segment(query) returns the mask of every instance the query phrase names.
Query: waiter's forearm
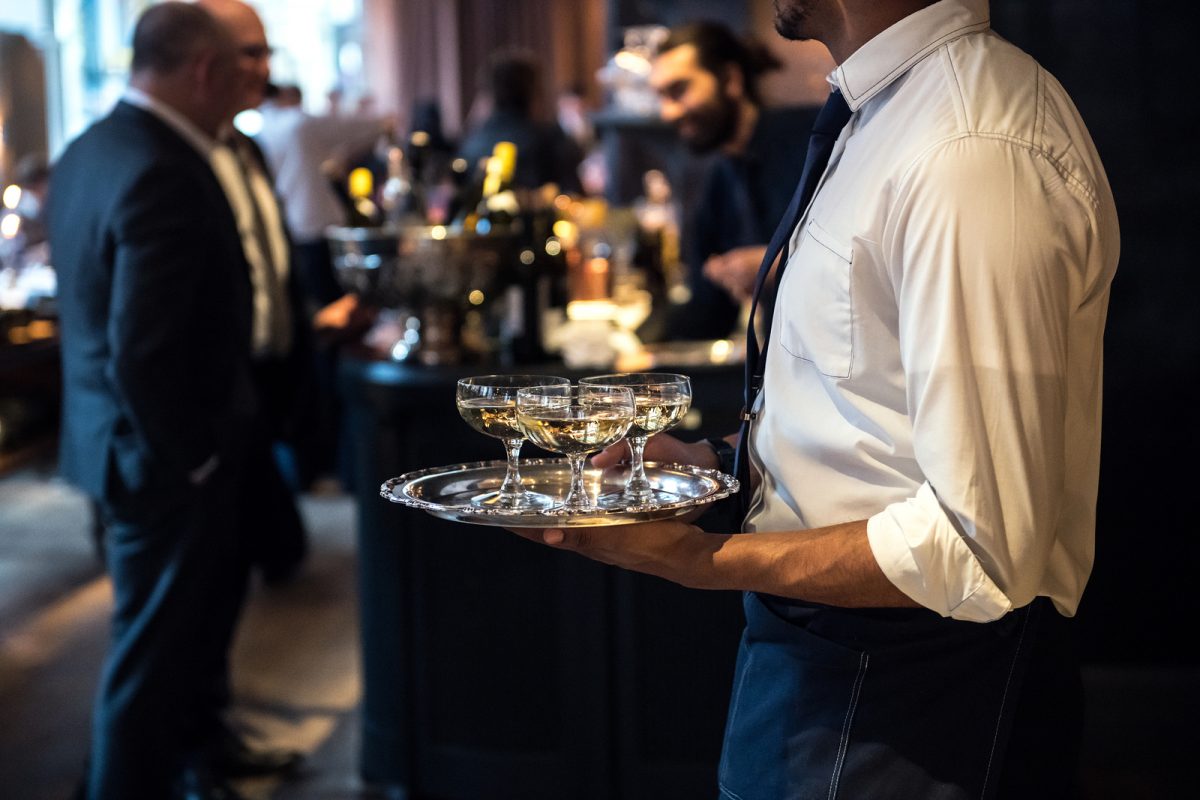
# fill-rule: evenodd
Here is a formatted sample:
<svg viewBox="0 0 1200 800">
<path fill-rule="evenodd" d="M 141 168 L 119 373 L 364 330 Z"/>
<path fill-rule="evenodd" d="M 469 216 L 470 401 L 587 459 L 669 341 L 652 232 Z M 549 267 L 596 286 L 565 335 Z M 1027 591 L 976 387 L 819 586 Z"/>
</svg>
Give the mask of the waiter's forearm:
<svg viewBox="0 0 1200 800">
<path fill-rule="evenodd" d="M 712 553 L 711 578 L 714 584 L 705 588 L 740 589 L 842 607 L 918 607 L 916 603 L 896 588 L 881 570 L 873 555 L 867 539 L 867 522 L 863 520 L 804 531 L 772 532 L 728 536 Z"/>
</svg>

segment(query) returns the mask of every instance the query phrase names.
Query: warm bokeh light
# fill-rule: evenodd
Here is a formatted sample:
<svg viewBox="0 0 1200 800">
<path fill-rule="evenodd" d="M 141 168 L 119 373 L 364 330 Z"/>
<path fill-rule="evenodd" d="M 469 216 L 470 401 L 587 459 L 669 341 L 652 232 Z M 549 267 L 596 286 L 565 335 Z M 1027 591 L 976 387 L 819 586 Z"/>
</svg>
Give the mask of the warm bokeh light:
<svg viewBox="0 0 1200 800">
<path fill-rule="evenodd" d="M 622 50 L 614 55 L 613 60 L 616 65 L 620 68 L 636 75 L 647 76 L 651 71 L 651 62 L 643 55 L 626 50 Z"/>
<path fill-rule="evenodd" d="M 348 189 L 351 196 L 357 198 L 368 197 L 372 194 L 374 178 L 370 170 L 364 167 L 360 167 L 355 169 L 350 173 L 348 181 Z"/>
<path fill-rule="evenodd" d="M 237 114 L 233 121 L 234 126 L 242 133 L 249 137 L 255 137 L 262 133 L 264 126 L 264 121 L 262 113 L 256 109 L 248 109 Z"/>
<path fill-rule="evenodd" d="M 5 188 L 2 196 L 3 206 L 8 209 L 15 209 L 19 203 L 21 198 L 22 192 L 21 188 L 14 184 Z"/>
<path fill-rule="evenodd" d="M 21 218 L 14 214 L 9 213 L 0 218 L 0 236 L 6 239 L 11 239 L 15 238 L 20 229 Z"/>
</svg>

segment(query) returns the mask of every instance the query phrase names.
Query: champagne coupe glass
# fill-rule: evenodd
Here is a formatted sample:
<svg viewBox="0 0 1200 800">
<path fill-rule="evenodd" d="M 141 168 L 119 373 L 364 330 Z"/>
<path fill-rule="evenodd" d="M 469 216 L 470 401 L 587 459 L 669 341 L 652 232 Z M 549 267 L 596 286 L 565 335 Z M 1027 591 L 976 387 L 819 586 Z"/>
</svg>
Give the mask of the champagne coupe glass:
<svg viewBox="0 0 1200 800">
<path fill-rule="evenodd" d="M 675 501 L 677 496 L 653 488 L 645 473 L 643 456 L 646 443 L 651 436 L 675 427 L 685 416 L 691 405 L 692 393 L 690 380 L 687 376 L 670 373 L 620 373 L 583 378 L 579 384 L 594 386 L 626 386 L 633 392 L 635 401 L 635 418 L 627 436 L 631 453 L 630 473 L 622 492 L 602 498 L 602 505 L 642 505 L 659 501 Z"/>
<path fill-rule="evenodd" d="M 635 409 L 632 392 L 628 387 L 608 386 L 572 386 L 551 385 L 521 389 L 517 394 L 517 414 L 519 425 L 530 441 L 545 449 L 560 453 L 567 457 L 571 470 L 571 486 L 566 498 L 556 509 L 571 512 L 591 512 L 597 507 L 584 486 L 584 463 L 588 454 L 604 449 L 624 437 L 633 421 Z"/>
<path fill-rule="evenodd" d="M 532 386 L 569 385 L 570 381 L 566 378 L 544 375 L 488 375 L 461 379 L 457 382 L 456 403 L 459 414 L 475 430 L 501 440 L 505 445 L 507 456 L 507 468 L 505 478 L 498 490 L 475 496 L 471 502 L 478 506 L 509 510 L 529 510 L 549 507 L 556 501 L 550 496 L 526 490 L 521 481 L 518 456 L 526 436 L 517 423 L 517 394 L 520 389 Z"/>
</svg>

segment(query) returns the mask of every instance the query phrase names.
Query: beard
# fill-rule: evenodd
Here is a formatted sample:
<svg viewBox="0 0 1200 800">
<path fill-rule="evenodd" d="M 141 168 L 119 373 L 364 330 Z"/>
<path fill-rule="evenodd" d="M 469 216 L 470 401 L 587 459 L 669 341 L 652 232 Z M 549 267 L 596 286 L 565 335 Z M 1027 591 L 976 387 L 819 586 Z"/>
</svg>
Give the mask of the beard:
<svg viewBox="0 0 1200 800">
<path fill-rule="evenodd" d="M 798 41 L 811 39 L 812 35 L 808 30 L 808 24 L 811 13 L 811 3 L 806 0 L 774 0 L 774 8 L 775 14 L 774 23 L 776 30 L 783 38 L 794 41 Z"/>
<path fill-rule="evenodd" d="M 738 117 L 738 106 L 736 101 L 721 93 L 710 103 L 688 114 L 682 122 L 693 130 L 691 133 L 680 131 L 685 143 L 694 154 L 702 154 L 710 152 L 720 147 L 733 137 L 737 127 Z"/>
</svg>

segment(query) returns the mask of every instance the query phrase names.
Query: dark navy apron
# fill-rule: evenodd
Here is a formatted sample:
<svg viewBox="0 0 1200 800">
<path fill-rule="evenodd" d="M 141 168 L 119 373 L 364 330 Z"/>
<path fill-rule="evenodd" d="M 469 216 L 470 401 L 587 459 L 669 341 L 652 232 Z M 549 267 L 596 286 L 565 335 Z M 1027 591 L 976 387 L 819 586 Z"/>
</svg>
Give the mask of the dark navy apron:
<svg viewBox="0 0 1200 800">
<path fill-rule="evenodd" d="M 1070 797 L 1083 707 L 1076 660 L 1061 627 L 1067 623 L 1045 597 L 987 624 L 950 620 L 924 609 L 846 609 L 808 605 L 747 593 L 744 602 L 747 624 L 740 647 L 719 776 L 721 797 L 731 800 L 957 800 L 1005 797 Z M 1016 771 L 1004 769 L 1006 749 L 1016 723 L 1023 762 Z"/>
</svg>

